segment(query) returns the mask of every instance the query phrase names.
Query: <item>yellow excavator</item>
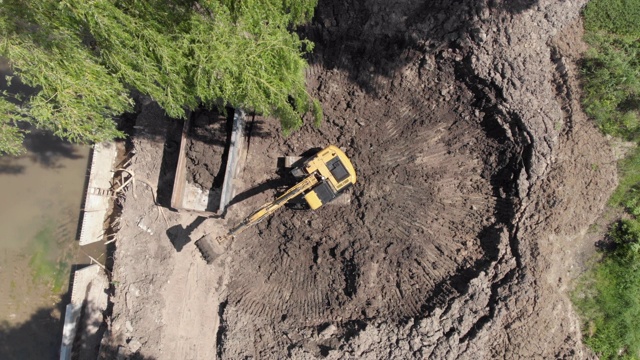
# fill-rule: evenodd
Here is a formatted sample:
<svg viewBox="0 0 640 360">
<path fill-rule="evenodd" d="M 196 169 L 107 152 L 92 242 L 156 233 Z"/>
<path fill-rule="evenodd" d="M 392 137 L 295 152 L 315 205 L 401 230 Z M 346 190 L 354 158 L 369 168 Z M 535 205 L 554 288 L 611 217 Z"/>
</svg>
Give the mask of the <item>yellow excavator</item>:
<svg viewBox="0 0 640 360">
<path fill-rule="evenodd" d="M 342 192 L 356 183 L 356 174 L 351 162 L 344 152 L 334 145 L 330 145 L 302 162 L 300 166 L 293 169 L 292 174 L 302 180 L 273 201 L 262 206 L 248 216 L 239 224 L 230 230 L 227 235 L 216 238 L 206 235 L 196 241 L 196 245 L 202 254 L 207 263 L 211 264 L 216 257 L 222 252 L 222 243 L 227 240 L 236 236 L 248 228 L 258 223 L 275 212 L 293 199 L 301 197 L 311 210 L 315 210 L 339 196 Z"/>
</svg>

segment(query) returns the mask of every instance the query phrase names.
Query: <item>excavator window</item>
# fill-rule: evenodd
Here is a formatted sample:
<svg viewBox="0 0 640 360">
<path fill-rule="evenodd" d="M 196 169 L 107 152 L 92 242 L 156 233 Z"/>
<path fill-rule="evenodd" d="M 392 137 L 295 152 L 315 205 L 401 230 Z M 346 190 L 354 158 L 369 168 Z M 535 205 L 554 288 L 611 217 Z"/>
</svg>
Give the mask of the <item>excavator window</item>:
<svg viewBox="0 0 640 360">
<path fill-rule="evenodd" d="M 335 179 L 339 183 L 348 178 L 350 174 L 337 156 L 330 160 L 326 163 L 327 167 Z"/>
</svg>

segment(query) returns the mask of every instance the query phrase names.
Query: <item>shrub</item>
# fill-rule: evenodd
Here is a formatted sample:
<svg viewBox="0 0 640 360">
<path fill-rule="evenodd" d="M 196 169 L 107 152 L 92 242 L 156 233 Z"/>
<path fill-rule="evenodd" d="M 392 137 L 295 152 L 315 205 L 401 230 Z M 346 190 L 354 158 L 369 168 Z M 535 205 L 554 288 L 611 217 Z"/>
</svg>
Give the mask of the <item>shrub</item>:
<svg viewBox="0 0 640 360">
<path fill-rule="evenodd" d="M 583 103 L 586 113 L 593 117 L 605 133 L 633 140 L 639 136 L 640 86 L 640 0 L 591 0 L 584 11 L 586 35 L 585 39 L 592 46 L 585 59 L 583 69 L 585 82 Z"/>
<path fill-rule="evenodd" d="M 596 32 L 602 30 L 611 33 L 625 35 L 640 36 L 640 0 L 591 0 L 586 7 L 584 12 L 585 22 L 585 29 L 591 32 Z"/>
<path fill-rule="evenodd" d="M 604 132 L 611 135 L 622 137 L 628 140 L 635 140 L 639 135 L 640 124 L 638 120 L 638 114 L 640 102 L 640 39 L 634 39 L 628 36 L 617 36 L 604 33 L 595 33 L 586 35 L 587 40 L 592 46 L 585 59 L 583 68 L 584 80 L 584 95 L 583 102 L 585 111 L 594 118 Z"/>
<path fill-rule="evenodd" d="M 640 352 L 640 328 L 638 324 L 640 312 L 640 224 L 636 219 L 620 221 L 612 230 L 609 235 L 614 244 L 615 249 L 604 255 L 603 260 L 595 267 L 575 294 L 574 301 L 584 317 L 588 330 L 585 336 L 585 341 L 602 359 L 637 359 Z"/>
</svg>

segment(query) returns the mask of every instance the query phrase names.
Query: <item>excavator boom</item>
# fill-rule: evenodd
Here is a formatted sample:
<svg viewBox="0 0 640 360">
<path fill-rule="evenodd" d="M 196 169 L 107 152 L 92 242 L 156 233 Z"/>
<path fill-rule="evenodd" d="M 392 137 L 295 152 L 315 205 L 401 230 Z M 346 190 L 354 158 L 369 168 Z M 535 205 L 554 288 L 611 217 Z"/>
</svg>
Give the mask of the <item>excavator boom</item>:
<svg viewBox="0 0 640 360">
<path fill-rule="evenodd" d="M 214 238 L 209 233 L 195 242 L 207 263 L 211 264 L 216 257 L 224 251 L 223 243 L 250 227 L 258 223 L 275 212 L 296 197 L 301 196 L 311 210 L 315 210 L 334 199 L 356 182 L 356 173 L 350 161 L 342 150 L 333 145 L 329 145 L 315 155 L 305 160 L 300 167 L 293 170 L 292 175 L 305 178 L 273 201 L 262 206 L 248 216 L 225 236 Z"/>
<path fill-rule="evenodd" d="M 302 194 L 316 185 L 319 181 L 316 174 L 311 174 L 294 186 L 289 189 L 283 194 L 272 202 L 265 204 L 242 221 L 239 225 L 232 229 L 229 233 L 230 236 L 234 236 L 240 233 L 246 229 L 258 223 L 275 212 L 289 201 Z"/>
</svg>

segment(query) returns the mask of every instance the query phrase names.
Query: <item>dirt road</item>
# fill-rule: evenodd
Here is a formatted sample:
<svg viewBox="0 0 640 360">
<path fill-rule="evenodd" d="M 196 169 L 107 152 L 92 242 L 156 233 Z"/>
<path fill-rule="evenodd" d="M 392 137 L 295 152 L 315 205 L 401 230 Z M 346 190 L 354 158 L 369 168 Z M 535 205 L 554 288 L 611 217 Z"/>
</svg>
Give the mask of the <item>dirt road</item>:
<svg viewBox="0 0 640 360">
<path fill-rule="evenodd" d="M 342 358 L 592 358 L 581 343 L 579 323 L 565 292 L 592 247 L 584 236 L 615 184 L 615 166 L 609 146 L 580 110 L 575 64 L 583 48 L 578 13 L 584 1 L 430 1 L 326 1 L 319 2 L 316 19 L 303 32 L 317 44 L 308 77 L 310 90 L 324 105 L 325 120 L 321 127 L 306 126 L 286 139 L 273 119 L 253 118 L 243 176 L 244 188 L 225 219 L 200 220 L 194 215 L 178 214 L 154 205 L 152 193 L 162 202 L 171 192 L 172 164 L 177 148 L 174 136 L 164 137 L 174 126 L 152 102 L 143 106 L 132 143 L 136 151 L 131 168 L 151 186 L 138 186 L 127 195 L 122 216 L 124 224 L 118 236 L 114 275 L 117 282 L 109 343 L 113 350 L 146 359 Z M 200 259 L 192 241 L 207 232 L 222 232 L 256 206 L 272 198 L 283 184 L 275 173 L 277 156 L 297 154 L 332 143 L 344 148 L 357 169 L 359 181 L 350 194 L 349 207 L 325 207 L 314 213 L 285 209 L 232 242 L 227 253 L 209 267 Z"/>
</svg>

